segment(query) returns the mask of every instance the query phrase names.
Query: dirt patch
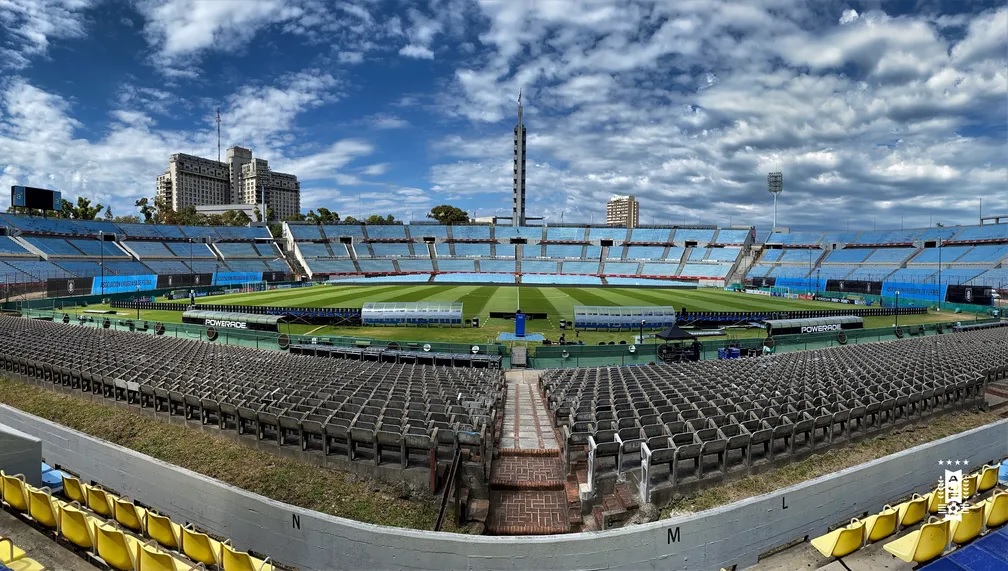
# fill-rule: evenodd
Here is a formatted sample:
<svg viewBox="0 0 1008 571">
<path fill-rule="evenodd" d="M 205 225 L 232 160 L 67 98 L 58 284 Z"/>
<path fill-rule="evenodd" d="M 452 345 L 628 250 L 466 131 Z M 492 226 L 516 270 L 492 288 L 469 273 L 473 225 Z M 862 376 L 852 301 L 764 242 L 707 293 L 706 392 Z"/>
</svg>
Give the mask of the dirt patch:
<svg viewBox="0 0 1008 571">
<path fill-rule="evenodd" d="M 678 498 L 660 511 L 662 519 L 677 515 L 681 515 L 701 511 L 770 492 L 854 466 L 1000 420 L 998 415 L 988 412 L 954 412 L 934 418 L 929 418 L 926 423 L 913 424 L 873 438 L 818 454 L 767 473 L 748 477 L 706 489 L 696 494 Z"/>
<path fill-rule="evenodd" d="M 275 500 L 320 512 L 368 523 L 424 530 L 432 529 L 437 515 L 437 505 L 429 493 L 416 490 L 405 490 L 401 485 L 387 485 L 346 473 L 254 450 L 220 436 L 204 433 L 144 417 L 124 409 L 55 392 L 8 378 L 0 378 L 0 402 L 68 427 Z M 447 517 L 443 531 L 469 533 L 454 525 L 454 517 Z"/>
</svg>

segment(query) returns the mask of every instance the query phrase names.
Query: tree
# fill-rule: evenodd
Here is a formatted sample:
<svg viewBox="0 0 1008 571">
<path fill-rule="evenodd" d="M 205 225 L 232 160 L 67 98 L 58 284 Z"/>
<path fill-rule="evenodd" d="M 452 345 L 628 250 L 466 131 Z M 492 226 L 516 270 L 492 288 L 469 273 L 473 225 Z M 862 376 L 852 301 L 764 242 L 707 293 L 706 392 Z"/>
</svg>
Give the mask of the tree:
<svg viewBox="0 0 1008 571">
<path fill-rule="evenodd" d="M 401 224 L 400 221 L 395 220 L 394 216 L 390 214 L 385 217 L 375 214 L 371 214 L 365 221 L 366 224 L 375 225 L 384 225 Z"/>
<path fill-rule="evenodd" d="M 114 216 L 112 212 L 111 207 L 106 207 L 105 211 L 104 220 L 110 222 L 114 220 Z"/>
<path fill-rule="evenodd" d="M 251 221 L 250 217 L 242 210 L 230 210 L 223 213 L 221 216 L 223 220 L 223 225 L 234 226 L 248 226 Z"/>
<path fill-rule="evenodd" d="M 445 225 L 456 224 L 460 224 L 469 222 L 469 216 L 467 212 L 457 207 L 446 204 L 433 207 L 426 217 L 437 220 L 440 223 Z"/>
<path fill-rule="evenodd" d="M 257 222 L 262 222 L 262 213 L 257 205 L 254 210 L 254 217 Z M 267 205 L 267 220 L 275 220 L 273 208 Z"/>
<path fill-rule="evenodd" d="M 118 223 L 141 224 L 141 220 L 138 216 L 134 215 L 127 215 L 125 216 L 116 216 L 112 221 Z"/>
<path fill-rule="evenodd" d="M 144 223 L 151 223 L 155 219 L 157 212 L 156 207 L 152 205 L 148 198 L 144 197 L 136 201 L 135 204 L 138 207 L 141 214 L 144 218 Z"/>
<path fill-rule="evenodd" d="M 318 210 L 318 224 L 325 225 L 339 224 L 340 220 L 338 213 L 331 211 L 327 208 L 321 206 Z"/>
<path fill-rule="evenodd" d="M 267 224 L 267 226 L 272 236 L 277 237 L 282 236 L 283 227 L 281 223 L 272 222 Z"/>
<path fill-rule="evenodd" d="M 348 216 L 342 220 L 342 224 L 350 225 L 355 224 L 359 224 L 361 223 L 357 219 L 352 216 Z"/>
<path fill-rule="evenodd" d="M 196 210 L 195 206 L 190 205 L 178 211 L 176 221 L 170 223 L 178 225 L 197 226 L 206 224 L 206 217 L 198 212 Z"/>
<path fill-rule="evenodd" d="M 61 209 L 57 215 L 61 218 L 73 218 L 75 213 L 75 208 L 73 203 L 65 199 L 61 199 Z"/>
<path fill-rule="evenodd" d="M 76 208 L 74 208 L 73 218 L 80 220 L 94 220 L 104 207 L 103 205 L 99 203 L 92 207 L 90 200 L 84 197 L 78 197 Z"/>
</svg>

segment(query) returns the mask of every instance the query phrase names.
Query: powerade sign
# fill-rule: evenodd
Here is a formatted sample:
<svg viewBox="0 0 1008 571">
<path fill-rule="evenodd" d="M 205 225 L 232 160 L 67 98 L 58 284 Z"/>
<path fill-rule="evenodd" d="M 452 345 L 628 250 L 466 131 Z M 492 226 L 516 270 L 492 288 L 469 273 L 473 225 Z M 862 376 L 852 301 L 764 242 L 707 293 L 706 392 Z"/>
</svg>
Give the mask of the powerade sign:
<svg viewBox="0 0 1008 571">
<path fill-rule="evenodd" d="M 944 300 L 948 288 L 948 284 L 943 284 L 939 290 L 938 284 L 916 283 L 884 282 L 882 285 L 882 296 L 895 298 L 897 290 L 901 299 L 911 299 L 937 302 L 939 298 Z"/>
<path fill-rule="evenodd" d="M 218 327 L 236 329 L 248 329 L 247 324 L 244 322 L 225 320 L 211 319 L 205 319 L 204 325 L 208 327 Z"/>
<path fill-rule="evenodd" d="M 830 324 L 810 326 L 801 326 L 801 333 L 818 333 L 834 331 L 838 331 L 842 330 L 842 325 L 838 323 L 839 324 Z"/>
<path fill-rule="evenodd" d="M 99 295 L 117 293 L 134 293 L 138 291 L 142 291 L 153 290 L 157 288 L 157 275 L 139 275 L 137 276 L 107 276 L 103 277 L 99 276 L 94 277 L 91 286 L 91 295 Z"/>
<path fill-rule="evenodd" d="M 263 276 L 262 272 L 216 272 L 213 277 L 213 285 L 226 285 L 243 284 L 255 282 L 261 282 Z"/>
</svg>

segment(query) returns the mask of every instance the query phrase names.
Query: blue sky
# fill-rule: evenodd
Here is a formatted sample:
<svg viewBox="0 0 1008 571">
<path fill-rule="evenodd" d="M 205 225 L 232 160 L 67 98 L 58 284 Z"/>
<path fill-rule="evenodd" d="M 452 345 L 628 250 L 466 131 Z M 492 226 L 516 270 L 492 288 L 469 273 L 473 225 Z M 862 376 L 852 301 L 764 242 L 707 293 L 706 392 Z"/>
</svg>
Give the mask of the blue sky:
<svg viewBox="0 0 1008 571">
<path fill-rule="evenodd" d="M 602 220 L 605 201 L 613 194 L 637 195 L 643 223 L 741 224 L 769 228 L 773 212 L 765 172 L 782 169 L 786 186 L 779 203 L 779 224 L 797 229 L 889 228 L 977 222 L 982 197 L 984 214 L 1008 214 L 1008 11 L 1003 2 L 778 0 L 726 1 L 450 0 L 333 2 L 322 0 L 0 0 L 0 185 L 42 185 L 112 205 L 115 215 L 135 213 L 134 200 L 154 193 L 154 183 L 173 151 L 216 157 L 215 108 L 221 108 L 223 147 L 241 144 L 302 181 L 304 211 L 324 205 L 344 215 L 393 214 L 398 218 L 421 218 L 432 206 L 449 202 L 481 216 L 509 211 L 511 182 L 511 140 L 517 90 L 523 89 L 528 132 L 529 213 L 557 222 Z"/>
</svg>

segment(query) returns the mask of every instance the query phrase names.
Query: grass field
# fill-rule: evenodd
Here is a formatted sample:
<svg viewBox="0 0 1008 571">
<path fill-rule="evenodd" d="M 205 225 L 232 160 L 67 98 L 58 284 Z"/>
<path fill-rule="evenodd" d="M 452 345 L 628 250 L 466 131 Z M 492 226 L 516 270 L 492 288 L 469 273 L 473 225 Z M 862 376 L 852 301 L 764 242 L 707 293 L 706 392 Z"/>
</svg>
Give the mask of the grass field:
<svg viewBox="0 0 1008 571">
<path fill-rule="evenodd" d="M 514 330 L 509 320 L 489 319 L 490 311 L 512 312 L 519 306 L 523 311 L 549 314 L 548 321 L 535 320 L 528 323 L 526 331 L 543 333 L 547 338 L 556 339 L 560 336 L 559 320 L 572 318 L 574 305 L 625 306 L 673 306 L 678 311 L 684 307 L 689 311 L 750 311 L 838 309 L 833 303 L 767 297 L 715 289 L 598 288 L 537 286 L 500 286 L 406 285 L 398 284 L 374 286 L 344 285 L 322 285 L 310 287 L 199 298 L 196 304 L 224 304 L 305 307 L 362 307 L 365 302 L 402 302 L 439 301 L 462 302 L 464 318 L 481 317 L 481 327 L 478 332 L 470 328 L 358 327 L 321 327 L 295 324 L 290 326 L 289 333 L 370 337 L 383 339 L 461 342 L 486 342 L 496 340 L 498 333 Z M 579 338 L 588 343 L 603 341 L 628 339 L 633 333 L 581 332 Z M 181 312 L 161 311 L 145 311 L 140 314 L 143 319 L 167 322 L 181 322 Z M 950 314 L 931 314 L 922 316 L 905 316 L 899 320 L 906 325 L 952 319 Z M 882 327 L 892 323 L 892 318 L 866 318 L 866 327 Z M 737 330 L 731 335 L 740 337 L 762 335 L 758 330 Z M 135 311 L 118 310 L 122 316 L 135 316 Z M 95 310 L 104 306 L 90 306 Z"/>
</svg>

